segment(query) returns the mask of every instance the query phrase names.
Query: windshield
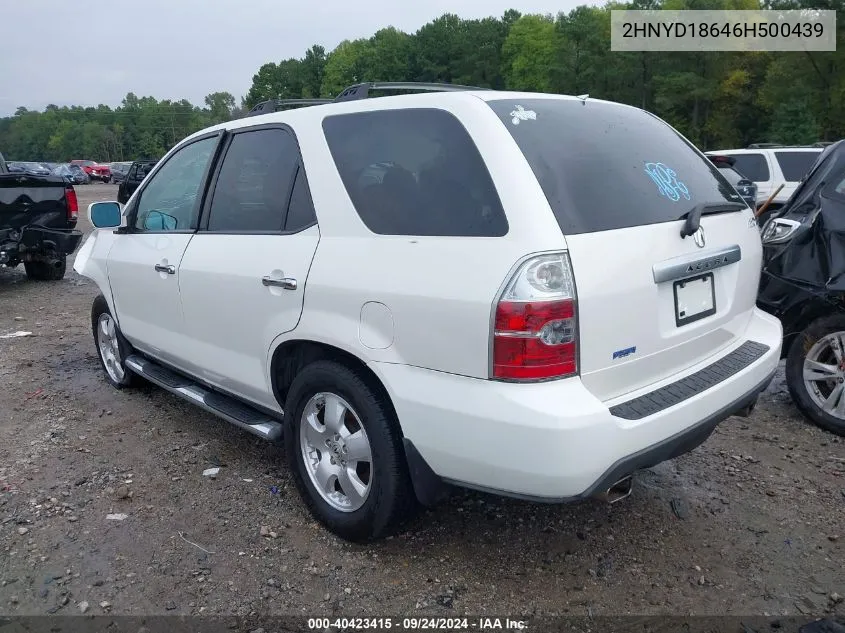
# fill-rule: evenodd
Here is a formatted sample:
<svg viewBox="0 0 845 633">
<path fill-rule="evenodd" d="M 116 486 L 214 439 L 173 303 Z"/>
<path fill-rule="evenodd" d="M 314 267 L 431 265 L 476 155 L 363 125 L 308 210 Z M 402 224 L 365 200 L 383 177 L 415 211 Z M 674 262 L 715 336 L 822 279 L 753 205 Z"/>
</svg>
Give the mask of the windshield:
<svg viewBox="0 0 845 633">
<path fill-rule="evenodd" d="M 564 99 L 523 99 L 489 100 L 491 107 L 511 134 L 533 170 L 564 233 L 573 234 L 610 230 L 677 220 L 698 204 L 743 203 L 742 199 L 715 166 L 665 122 L 639 109 L 600 101 Z"/>
<path fill-rule="evenodd" d="M 728 166 L 720 166 L 719 169 L 720 173 L 726 178 L 731 185 L 737 185 L 743 178 L 737 171 L 732 168 Z"/>
</svg>

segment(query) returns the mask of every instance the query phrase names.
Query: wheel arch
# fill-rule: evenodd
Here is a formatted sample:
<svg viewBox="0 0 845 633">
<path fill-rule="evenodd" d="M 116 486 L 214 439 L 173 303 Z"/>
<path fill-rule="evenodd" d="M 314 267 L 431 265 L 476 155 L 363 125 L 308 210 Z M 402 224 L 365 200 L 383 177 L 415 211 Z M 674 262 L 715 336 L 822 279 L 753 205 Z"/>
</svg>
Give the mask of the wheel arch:
<svg viewBox="0 0 845 633">
<path fill-rule="evenodd" d="M 396 412 L 390 393 L 383 381 L 367 362 L 351 351 L 320 341 L 304 338 L 295 338 L 281 341 L 273 350 L 270 362 L 270 379 L 273 396 L 283 409 L 288 390 L 298 372 L 308 364 L 321 360 L 331 360 L 360 372 L 370 387 L 374 388 L 384 396 L 395 417 Z"/>
<path fill-rule="evenodd" d="M 282 341 L 273 351 L 270 362 L 270 377 L 273 395 L 283 411 L 288 390 L 298 372 L 309 363 L 321 360 L 332 360 L 359 372 L 369 387 L 382 394 L 391 414 L 404 449 L 404 455 L 414 492 L 419 502 L 424 506 L 432 507 L 448 496 L 449 489 L 442 480 L 432 469 L 410 440 L 404 436 L 400 420 L 389 390 L 383 380 L 369 364 L 352 352 L 330 344 L 308 339 L 299 338 Z"/>
<path fill-rule="evenodd" d="M 817 320 L 837 313 L 836 307 L 818 297 L 804 302 L 799 303 L 788 310 L 780 317 L 784 327 L 784 339 L 780 358 L 786 358 L 793 342 L 810 324 Z"/>
</svg>

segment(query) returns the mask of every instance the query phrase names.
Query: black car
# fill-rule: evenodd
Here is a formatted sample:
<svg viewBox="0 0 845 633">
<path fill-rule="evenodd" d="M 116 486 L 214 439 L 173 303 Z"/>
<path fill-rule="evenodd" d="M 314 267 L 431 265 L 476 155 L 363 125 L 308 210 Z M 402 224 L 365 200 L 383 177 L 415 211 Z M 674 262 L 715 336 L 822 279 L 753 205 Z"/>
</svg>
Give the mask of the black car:
<svg viewBox="0 0 845 633">
<path fill-rule="evenodd" d="M 783 356 L 786 360 L 787 385 L 797 407 L 815 424 L 837 434 L 845 435 L 845 222 L 845 141 L 840 141 L 825 148 L 790 198 L 765 224 L 762 235 L 764 249 L 763 268 L 757 302 L 759 307 L 780 319 L 784 332 Z"/>
<path fill-rule="evenodd" d="M 756 210 L 757 206 L 757 200 L 756 202 L 758 188 L 756 184 L 738 171 L 735 167 L 736 158 L 730 156 L 707 155 L 713 164 L 718 168 L 720 172 L 736 190 L 745 201 L 752 209 Z"/>
<path fill-rule="evenodd" d="M 23 263 L 28 278 L 36 280 L 61 280 L 65 275 L 68 255 L 75 250 L 82 238 L 82 234 L 76 227 L 78 216 L 78 200 L 73 186 L 61 177 L 28 173 L 22 165 L 16 172 L 6 172 L 2 156 L 0 154 L 0 267 L 13 268 Z"/>
<path fill-rule="evenodd" d="M 120 184 L 118 190 L 117 201 L 122 204 L 126 203 L 150 171 L 154 168 L 158 161 L 157 159 L 148 159 L 133 162 L 126 176 Z"/>
<path fill-rule="evenodd" d="M 110 165 L 112 176 L 112 182 L 115 184 L 119 184 L 124 181 L 133 162 L 117 162 Z"/>
</svg>

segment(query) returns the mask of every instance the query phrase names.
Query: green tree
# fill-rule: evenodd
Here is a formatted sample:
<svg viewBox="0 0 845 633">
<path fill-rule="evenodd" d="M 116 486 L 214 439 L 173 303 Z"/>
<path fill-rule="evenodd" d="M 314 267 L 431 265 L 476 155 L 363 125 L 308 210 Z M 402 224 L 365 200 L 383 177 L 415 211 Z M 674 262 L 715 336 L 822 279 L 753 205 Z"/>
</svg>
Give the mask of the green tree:
<svg viewBox="0 0 845 633">
<path fill-rule="evenodd" d="M 511 89 L 544 92 L 552 92 L 557 67 L 556 62 L 559 43 L 554 21 L 551 17 L 538 15 L 524 15 L 512 24 L 502 47 L 502 73 L 506 86 Z"/>
</svg>

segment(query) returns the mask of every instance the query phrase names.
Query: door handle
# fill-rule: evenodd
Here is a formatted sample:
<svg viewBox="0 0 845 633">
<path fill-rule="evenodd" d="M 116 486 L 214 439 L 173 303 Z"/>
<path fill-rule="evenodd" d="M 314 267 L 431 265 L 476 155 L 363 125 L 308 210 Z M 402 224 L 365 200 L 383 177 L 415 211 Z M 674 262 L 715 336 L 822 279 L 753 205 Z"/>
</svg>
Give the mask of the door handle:
<svg viewBox="0 0 845 633">
<path fill-rule="evenodd" d="M 176 266 L 170 265 L 156 264 L 154 268 L 158 272 L 166 273 L 171 275 L 176 273 Z"/>
<path fill-rule="evenodd" d="M 297 290 L 297 281 L 293 278 L 273 278 L 269 276 L 264 276 L 261 283 L 265 286 L 273 286 L 280 287 L 284 289 L 293 290 Z"/>
</svg>

